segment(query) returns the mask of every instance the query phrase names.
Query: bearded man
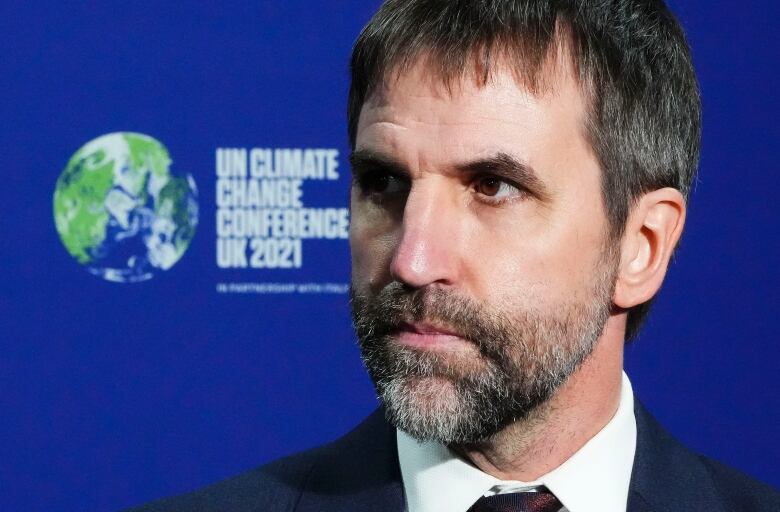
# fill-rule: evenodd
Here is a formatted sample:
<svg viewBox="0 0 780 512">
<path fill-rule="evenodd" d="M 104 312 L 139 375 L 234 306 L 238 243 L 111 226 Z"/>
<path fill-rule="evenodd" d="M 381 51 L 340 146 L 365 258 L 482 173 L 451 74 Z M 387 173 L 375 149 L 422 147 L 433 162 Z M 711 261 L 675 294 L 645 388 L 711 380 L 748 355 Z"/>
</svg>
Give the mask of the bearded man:
<svg viewBox="0 0 780 512">
<path fill-rule="evenodd" d="M 635 336 L 662 281 L 684 226 L 687 195 L 697 166 L 700 134 L 700 99 L 688 48 L 677 21 L 661 0 L 388 0 L 364 29 L 353 50 L 348 122 L 352 153 L 351 229 L 353 317 L 362 355 L 383 407 L 349 434 L 329 445 L 284 459 L 193 494 L 160 502 L 143 510 L 237 510 L 471 512 L 494 510 L 545 511 L 780 510 L 776 492 L 677 444 L 635 399 L 623 367 L 623 345 Z"/>
</svg>

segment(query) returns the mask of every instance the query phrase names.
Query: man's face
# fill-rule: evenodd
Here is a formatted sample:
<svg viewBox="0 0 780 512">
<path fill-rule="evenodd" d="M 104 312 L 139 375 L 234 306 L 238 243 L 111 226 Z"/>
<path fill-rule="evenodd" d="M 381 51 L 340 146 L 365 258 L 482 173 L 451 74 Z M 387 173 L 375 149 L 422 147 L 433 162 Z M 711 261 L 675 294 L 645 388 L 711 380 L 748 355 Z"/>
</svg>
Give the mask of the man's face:
<svg viewBox="0 0 780 512">
<path fill-rule="evenodd" d="M 420 62 L 406 73 L 389 77 L 385 86 L 366 100 L 359 119 L 353 160 L 352 215 L 351 228 L 353 313 L 364 362 L 395 425 L 417 437 L 451 443 L 484 440 L 510 422 L 523 417 L 550 397 L 591 351 L 609 314 L 617 258 L 606 241 L 607 224 L 602 202 L 599 165 L 584 136 L 585 102 L 569 68 L 552 66 L 547 77 L 553 88 L 537 96 L 523 89 L 508 71 L 497 71 L 486 85 L 479 86 L 470 76 L 446 89 Z"/>
</svg>

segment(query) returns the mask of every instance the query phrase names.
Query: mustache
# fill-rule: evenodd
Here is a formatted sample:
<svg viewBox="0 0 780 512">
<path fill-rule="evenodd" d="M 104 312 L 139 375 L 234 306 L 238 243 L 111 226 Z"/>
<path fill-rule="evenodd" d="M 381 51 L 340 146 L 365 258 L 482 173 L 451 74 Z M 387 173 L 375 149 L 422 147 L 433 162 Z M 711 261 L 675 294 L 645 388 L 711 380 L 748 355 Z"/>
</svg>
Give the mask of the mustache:
<svg viewBox="0 0 780 512">
<path fill-rule="evenodd" d="M 510 330 L 509 322 L 494 311 L 489 312 L 477 302 L 472 299 L 438 287 L 429 288 L 411 289 L 398 282 L 392 282 L 374 296 L 361 295 L 351 286 L 350 291 L 350 301 L 353 313 L 354 326 L 359 339 L 368 340 L 376 340 L 384 338 L 400 330 L 403 325 L 416 322 L 423 322 L 442 327 L 477 346 L 479 350 L 487 355 L 500 356 L 504 343 L 497 343 L 497 339 L 502 341 Z"/>
</svg>

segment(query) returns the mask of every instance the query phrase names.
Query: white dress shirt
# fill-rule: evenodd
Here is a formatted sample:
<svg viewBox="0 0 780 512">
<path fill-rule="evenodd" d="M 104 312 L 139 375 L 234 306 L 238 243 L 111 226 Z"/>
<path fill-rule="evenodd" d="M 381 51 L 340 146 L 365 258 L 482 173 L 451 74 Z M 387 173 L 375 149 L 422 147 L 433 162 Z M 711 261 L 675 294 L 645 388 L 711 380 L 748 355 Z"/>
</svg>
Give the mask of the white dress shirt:
<svg viewBox="0 0 780 512">
<path fill-rule="evenodd" d="M 528 490 L 541 486 L 547 487 L 563 505 L 562 512 L 625 512 L 636 445 L 636 423 L 633 411 L 633 393 L 628 377 L 623 373 L 619 406 L 613 418 L 592 438 L 560 466 L 533 482 L 502 481 L 485 473 L 456 455 L 444 445 L 434 442 L 418 442 L 403 431 L 397 431 L 398 452 L 406 502 L 407 512 L 466 512 L 478 498 L 495 494 Z"/>
</svg>

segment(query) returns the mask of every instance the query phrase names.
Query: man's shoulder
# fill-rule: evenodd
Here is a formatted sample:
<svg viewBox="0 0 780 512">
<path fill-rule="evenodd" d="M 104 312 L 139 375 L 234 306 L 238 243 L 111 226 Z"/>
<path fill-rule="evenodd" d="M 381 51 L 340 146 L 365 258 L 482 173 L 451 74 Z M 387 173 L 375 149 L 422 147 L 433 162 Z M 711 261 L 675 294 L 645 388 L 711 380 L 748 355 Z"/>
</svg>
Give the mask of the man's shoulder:
<svg viewBox="0 0 780 512">
<path fill-rule="evenodd" d="M 300 490 L 305 484 L 306 476 L 320 456 L 323 446 L 284 458 L 185 494 L 162 499 L 127 511 L 128 512 L 156 512 L 225 511 L 238 512 L 264 510 L 293 510 L 296 501 L 300 495 Z"/>
<path fill-rule="evenodd" d="M 708 472 L 722 500 L 729 505 L 725 507 L 731 511 L 780 511 L 780 492 L 773 488 L 735 469 L 702 455 L 697 456 Z"/>
<path fill-rule="evenodd" d="M 394 441 L 394 430 L 385 421 L 381 410 L 377 410 L 350 432 L 333 442 L 280 459 L 238 475 L 186 494 L 156 501 L 126 512 L 183 512 L 187 511 L 222 512 L 316 510 L 340 510 L 338 503 L 359 503 L 366 500 L 367 489 L 398 486 L 390 492 L 400 491 L 400 477 L 398 473 L 397 450 Z"/>
<path fill-rule="evenodd" d="M 757 512 L 780 510 L 780 493 L 769 486 L 715 460 L 692 451 L 675 439 L 637 402 L 635 409 L 637 424 L 637 447 L 631 483 L 631 494 L 629 500 L 629 510 L 693 510 Z"/>
</svg>

